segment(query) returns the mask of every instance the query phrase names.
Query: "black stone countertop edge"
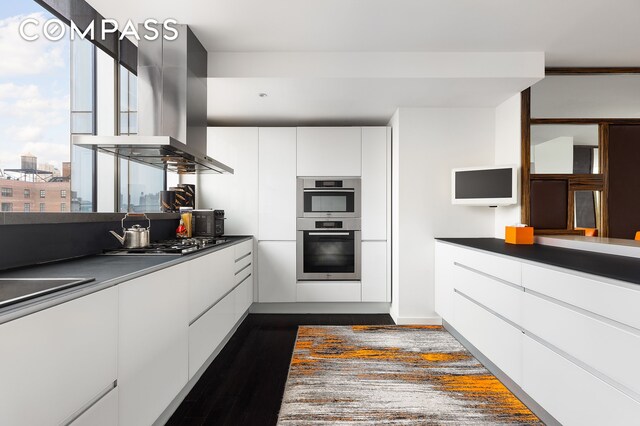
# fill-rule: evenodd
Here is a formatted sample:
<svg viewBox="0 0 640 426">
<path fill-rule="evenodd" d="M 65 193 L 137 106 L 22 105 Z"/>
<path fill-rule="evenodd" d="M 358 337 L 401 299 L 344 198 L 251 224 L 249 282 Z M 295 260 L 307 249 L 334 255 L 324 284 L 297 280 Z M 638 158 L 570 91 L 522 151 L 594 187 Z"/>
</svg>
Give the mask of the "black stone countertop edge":
<svg viewBox="0 0 640 426">
<path fill-rule="evenodd" d="M 95 255 L 3 271 L 0 271 L 0 278 L 53 278 L 70 277 L 95 278 L 95 280 L 84 284 L 36 298 L 0 309 L 0 324 L 7 322 L 125 282 L 169 267 L 174 266 L 240 243 L 252 239 L 252 236 L 226 236 L 230 241 L 194 253 L 183 255 L 149 256 L 141 255 Z"/>
<path fill-rule="evenodd" d="M 529 245 L 516 245 L 505 243 L 503 239 L 491 238 L 436 238 L 436 240 L 465 247 L 530 261 L 611 279 L 640 285 L 640 259 L 631 257 L 549 246 L 539 244 Z"/>
</svg>

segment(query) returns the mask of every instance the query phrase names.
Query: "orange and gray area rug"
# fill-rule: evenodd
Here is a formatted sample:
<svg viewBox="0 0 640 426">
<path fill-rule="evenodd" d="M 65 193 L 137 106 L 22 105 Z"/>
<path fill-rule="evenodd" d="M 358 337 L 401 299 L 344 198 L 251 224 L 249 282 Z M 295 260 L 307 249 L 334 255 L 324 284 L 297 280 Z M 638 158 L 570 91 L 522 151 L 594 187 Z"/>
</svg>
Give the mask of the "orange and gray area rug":
<svg viewBox="0 0 640 426">
<path fill-rule="evenodd" d="M 500 425 L 543 425 L 540 420 L 457 341 L 444 328 L 437 326 L 304 326 L 299 329 L 278 421 L 278 425 Z"/>
</svg>

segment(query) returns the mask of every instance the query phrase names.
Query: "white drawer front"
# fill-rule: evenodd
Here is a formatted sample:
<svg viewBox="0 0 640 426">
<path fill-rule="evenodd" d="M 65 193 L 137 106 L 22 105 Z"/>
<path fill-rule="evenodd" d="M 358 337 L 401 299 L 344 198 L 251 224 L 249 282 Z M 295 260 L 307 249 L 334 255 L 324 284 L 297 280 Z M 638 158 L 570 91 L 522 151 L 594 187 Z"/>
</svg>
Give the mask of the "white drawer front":
<svg viewBox="0 0 640 426">
<path fill-rule="evenodd" d="M 452 317 L 452 305 L 454 274 L 454 255 L 458 250 L 452 245 L 436 241 L 435 248 L 435 310 L 441 317 L 447 321 L 451 321 Z"/>
<path fill-rule="evenodd" d="M 640 417 L 640 404 L 617 390 L 529 337 L 524 336 L 522 340 L 523 344 L 523 379 L 522 388 L 526 392 L 562 424 L 566 426 L 587 426 L 618 425 L 622 426 L 638 424 Z"/>
<path fill-rule="evenodd" d="M 188 284 L 189 290 L 189 320 L 192 320 L 207 309 L 226 293 L 234 287 L 235 283 L 234 277 L 235 267 L 234 250 L 230 247 L 192 260 L 188 262 L 189 267 L 188 272 L 189 280 Z"/>
<path fill-rule="evenodd" d="M 454 320 L 452 325 L 459 332 L 472 344 L 515 382 L 519 384 L 521 380 L 521 346 L 522 332 L 462 296 L 458 293 L 454 293 L 453 300 L 453 312 Z"/>
<path fill-rule="evenodd" d="M 453 261 L 467 267 L 517 285 L 521 285 L 521 262 L 494 255 L 481 252 L 474 250 L 455 247 L 453 254 Z"/>
<path fill-rule="evenodd" d="M 629 368 L 636 365 L 640 359 L 640 336 L 624 330 L 594 318 L 532 295 L 525 293 L 523 301 L 523 325 L 525 329 L 608 377 L 640 394 L 640 368 Z"/>
<path fill-rule="evenodd" d="M 73 426 L 118 426 L 118 387 L 114 387 L 110 392 L 105 395 L 78 418 L 70 424 Z"/>
<path fill-rule="evenodd" d="M 245 241 L 241 243 L 234 245 L 234 255 L 235 255 L 234 259 L 236 260 L 244 256 L 249 253 L 253 253 L 253 240 L 251 239 L 252 240 Z"/>
<path fill-rule="evenodd" d="M 195 322 L 189 326 L 189 379 L 191 379 L 218 346 L 233 327 L 235 320 L 234 312 L 235 304 L 233 293 L 232 293 L 220 301 Z"/>
<path fill-rule="evenodd" d="M 252 255 L 250 254 L 242 258 L 238 261 L 235 262 L 234 267 L 234 274 L 236 278 L 240 275 L 244 276 L 246 271 L 251 269 L 252 268 L 248 265 L 252 265 L 253 261 Z"/>
<path fill-rule="evenodd" d="M 617 321 L 640 330 L 640 284 L 637 290 L 599 281 L 595 277 L 591 279 L 532 265 L 523 264 L 523 286 L 543 294 Z"/>
<path fill-rule="evenodd" d="M 461 266 L 455 265 L 453 271 L 454 288 L 457 289 L 483 305 L 517 324 L 521 324 L 521 300 L 523 292 L 521 287 L 517 287 L 477 273 Z"/>
<path fill-rule="evenodd" d="M 234 291 L 233 294 L 235 306 L 234 313 L 234 322 L 237 322 L 247 311 L 253 302 L 253 275 L 248 275 L 238 286 Z"/>
<path fill-rule="evenodd" d="M 297 292 L 297 302 L 361 302 L 361 283 L 352 281 L 336 282 L 338 281 L 324 282 L 298 282 L 296 286 Z"/>
</svg>

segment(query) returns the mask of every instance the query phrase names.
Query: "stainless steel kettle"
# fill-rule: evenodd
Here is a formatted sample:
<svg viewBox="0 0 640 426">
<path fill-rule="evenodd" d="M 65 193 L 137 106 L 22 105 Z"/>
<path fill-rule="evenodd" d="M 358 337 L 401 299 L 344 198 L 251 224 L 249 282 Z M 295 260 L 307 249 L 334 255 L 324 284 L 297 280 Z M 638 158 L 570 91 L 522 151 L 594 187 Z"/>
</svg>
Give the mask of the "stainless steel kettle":
<svg viewBox="0 0 640 426">
<path fill-rule="evenodd" d="M 123 218 L 121 222 L 123 231 L 123 235 L 121 236 L 113 230 L 109 232 L 120 241 L 124 248 L 141 248 L 149 246 L 150 240 L 150 221 L 146 214 L 127 213 Z M 132 226 L 131 228 L 125 228 L 124 223 L 127 218 L 138 219 L 146 219 L 148 222 L 148 228 L 143 228 L 137 224 Z"/>
</svg>

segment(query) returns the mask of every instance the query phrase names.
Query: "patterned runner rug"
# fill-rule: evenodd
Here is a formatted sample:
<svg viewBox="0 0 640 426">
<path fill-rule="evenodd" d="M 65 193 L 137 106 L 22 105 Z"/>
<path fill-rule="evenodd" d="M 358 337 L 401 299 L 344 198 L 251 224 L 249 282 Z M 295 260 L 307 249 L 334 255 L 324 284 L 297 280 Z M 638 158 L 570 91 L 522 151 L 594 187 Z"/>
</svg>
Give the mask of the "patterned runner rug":
<svg viewBox="0 0 640 426">
<path fill-rule="evenodd" d="M 541 425 L 540 420 L 443 328 L 438 326 L 304 326 L 299 329 L 278 421 L 279 425 L 442 425 Z"/>
</svg>

